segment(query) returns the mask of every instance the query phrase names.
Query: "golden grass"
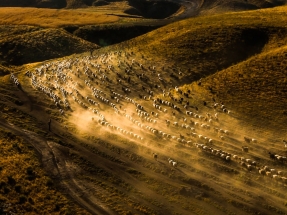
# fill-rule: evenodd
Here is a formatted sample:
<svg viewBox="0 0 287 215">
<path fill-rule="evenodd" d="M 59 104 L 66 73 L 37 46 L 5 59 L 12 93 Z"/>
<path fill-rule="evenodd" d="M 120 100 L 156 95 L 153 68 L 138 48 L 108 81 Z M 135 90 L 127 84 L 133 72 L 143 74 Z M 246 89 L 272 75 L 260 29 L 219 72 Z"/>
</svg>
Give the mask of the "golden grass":
<svg viewBox="0 0 287 215">
<path fill-rule="evenodd" d="M 89 11 L 79 10 L 81 11 L 75 10 L 64 10 L 51 9 L 29 8 L 0 8 L 0 25 L 32 25 L 46 27 L 60 27 L 68 25 L 91 25 L 107 23 L 115 22 L 120 19 L 116 16 L 110 15 L 106 15 L 102 12 Z"/>
<path fill-rule="evenodd" d="M 163 61 L 168 61 L 170 65 L 174 64 L 174 68 L 181 69 L 186 76 L 181 81 L 184 83 L 190 83 L 201 78 L 210 76 L 204 83 L 204 88 L 199 89 L 198 92 L 204 94 L 205 90 L 209 96 L 208 86 L 212 88 L 214 94 L 210 95 L 218 98 L 217 101 L 223 101 L 235 111 L 243 112 L 244 118 L 258 119 L 265 122 L 270 121 L 274 125 L 286 122 L 286 111 L 284 105 L 286 102 L 286 73 L 284 74 L 286 67 L 286 52 L 287 32 L 286 28 L 287 18 L 286 14 L 287 6 L 275 7 L 277 8 L 238 12 L 234 12 L 209 16 L 204 16 L 180 21 L 158 29 L 147 34 L 122 44 L 116 45 L 120 48 L 125 45 L 131 47 L 135 50 L 145 54 L 150 60 Z M 238 73 L 242 74 L 243 78 L 238 77 Z M 211 96 L 207 99 L 211 100 Z"/>
<path fill-rule="evenodd" d="M 62 29 L 49 28 L 45 29 L 22 34 L 15 32 L 15 35 L 7 37 L 2 38 L 0 46 L 0 51 L 2 54 L 2 62 L 5 66 L 5 62 L 11 65 L 20 65 L 33 62 L 42 61 L 53 58 L 66 56 L 72 53 L 78 53 L 88 51 L 92 49 L 100 48 L 96 44 L 88 42 L 84 40 L 69 33 Z M 45 49 L 45 52 L 41 51 Z"/>
<path fill-rule="evenodd" d="M 238 111 L 244 115 L 240 118 L 247 118 L 251 116 L 252 121 L 259 120 L 260 124 L 265 125 L 267 120 L 269 125 L 273 125 L 277 130 L 282 127 L 278 125 L 285 125 L 287 118 L 286 104 L 287 100 L 286 85 L 287 81 L 286 70 L 287 45 L 283 47 L 264 52 L 234 66 L 206 78 L 203 82 L 203 87 L 207 89 L 212 89 L 209 93 L 212 93 L 221 100 L 224 99 L 226 103 L 233 106 Z"/>
<path fill-rule="evenodd" d="M 13 133 L 4 129 L 0 129 L 0 148 L 1 152 L 0 167 L 0 214 L 1 212 L 20 214 L 88 214 L 86 211 L 71 203 L 65 196 L 55 189 L 53 182 L 46 174 L 43 170 L 35 152 L 29 143 Z"/>
<path fill-rule="evenodd" d="M 202 86 L 194 85 L 193 90 L 200 93 L 196 102 L 202 103 L 201 96 L 208 91 L 208 84 L 214 84 L 213 88 L 222 96 L 217 98 L 230 103 L 236 101 L 233 106 L 241 106 L 247 110 L 254 107 L 253 114 L 261 107 L 256 104 L 264 105 L 268 103 L 261 101 L 266 95 L 257 92 L 266 92 L 275 95 L 282 95 L 287 80 L 281 81 L 275 88 L 275 84 L 286 68 L 285 58 L 286 47 L 275 50 L 285 38 L 284 31 L 281 32 L 283 36 L 279 37 L 279 30 L 285 26 L 284 22 L 273 22 L 278 19 L 283 20 L 282 14 L 267 10 L 258 19 L 259 11 L 252 12 L 204 17 L 173 24 L 150 33 L 144 37 L 140 37 L 128 43 L 124 43 L 123 47 L 137 45 L 141 52 L 136 52 L 137 58 L 143 61 L 145 66 L 160 65 L 155 63 L 166 57 L 165 62 L 169 60 L 168 65 L 175 63 L 180 67 L 191 68 L 191 71 L 183 70 L 185 75 L 192 74 L 195 70 L 197 75 L 185 81 L 191 82 L 198 78 L 214 73 L 217 69 L 224 68 L 239 61 L 228 61 L 231 49 L 238 51 L 242 42 L 242 38 L 249 42 L 248 37 L 241 37 L 243 32 L 251 28 L 256 30 L 248 33 L 256 33 L 260 36 L 268 35 L 269 39 L 260 45 L 260 50 L 254 54 L 267 51 L 254 57 L 241 58 L 247 61 L 240 63 L 202 81 Z M 219 173 L 229 173 L 225 176 L 233 176 L 233 167 L 204 155 L 198 162 L 194 162 L 197 158 L 196 152 L 189 150 L 179 154 L 183 160 L 186 155 L 186 164 L 181 163 L 179 169 L 189 173 L 191 177 L 199 176 L 206 179 L 207 186 L 204 181 L 200 183 L 196 179 L 186 177 L 178 171 L 171 171 L 164 165 L 157 166 L 144 156 L 150 156 L 151 152 L 143 147 L 134 154 L 132 147 L 136 145 L 135 149 L 138 149 L 140 144 L 118 141 L 121 147 L 126 146 L 127 150 L 122 149 L 121 158 L 126 162 L 132 161 L 133 168 L 139 167 L 144 173 L 136 172 L 132 169 L 127 170 L 128 174 L 141 183 L 148 189 L 161 196 L 160 201 L 164 200 L 170 204 L 162 203 L 164 207 L 175 204 L 181 208 L 197 214 L 210 214 L 210 211 L 217 211 L 223 214 L 236 214 L 228 210 L 239 208 L 241 213 L 260 214 L 256 210 L 264 207 L 270 213 L 283 214 L 284 208 L 281 202 L 277 204 L 271 203 L 263 199 L 257 202 L 259 195 L 264 194 L 275 196 L 277 191 L 269 190 L 264 193 L 258 193 L 247 184 L 242 190 L 230 193 L 236 196 L 220 195 L 228 189 L 236 189 L 237 185 L 233 185 L 229 188 L 229 183 L 222 183 Z M 83 174 L 82 179 L 88 181 L 101 188 L 93 194 L 119 214 L 137 213 L 152 214 L 155 203 L 153 199 L 148 196 L 142 197 L 132 186 L 126 178 L 119 177 L 120 174 L 108 174 L 111 170 L 102 166 L 97 166 L 100 162 L 92 159 L 90 155 L 71 153 L 72 160 L 89 173 L 98 173 L 89 175 Z M 109 145 L 104 143 L 93 141 L 93 148 L 81 144 L 99 158 L 104 158 L 108 161 L 119 161 L 108 154 L 115 156 L 117 149 L 113 144 Z M 178 185 L 165 184 L 163 179 L 173 183 L 177 181 L 181 184 L 192 187 L 192 195 L 186 197 L 181 195 Z M 235 182 L 241 185 L 243 181 L 249 182 L 247 177 L 253 177 L 243 174 L 238 176 Z M 13 118 L 13 114 L 7 116 L 8 119 L 15 120 L 15 124 L 21 127 L 25 126 L 21 118 Z M 206 173 L 195 166 L 200 164 L 211 171 Z M 238 72 L 243 72 L 243 79 L 234 77 Z M 253 197 L 247 196 L 247 190 L 251 188 Z M 282 98 L 280 110 L 284 108 L 285 101 Z M 171 213 L 180 214 L 174 207 Z M 262 85 L 261 78 L 265 78 L 266 85 Z M 207 205 L 211 205 L 214 210 L 206 209 Z M 147 57 L 139 57 L 143 53 L 148 53 Z M 167 160 L 163 153 L 160 159 Z M 259 87 L 267 86 L 264 91 Z M 175 153 L 172 149 L 168 155 Z M 170 71 L 162 71 L 166 75 Z M 153 58 L 149 63 L 147 58 Z M 278 87 L 278 92 L 272 92 Z M 137 202 L 132 198 L 137 196 Z M 126 192 L 126 188 L 133 189 Z M 257 187 L 262 188 L 264 183 Z M 142 198 L 148 202 L 143 203 Z M 152 44 L 149 48 L 146 44 Z M 16 151 L 12 155 L 16 157 Z M 279 43 L 276 39 L 281 38 Z M 215 168 L 216 174 L 212 172 Z M 201 191 L 196 195 L 197 190 Z M 266 23 L 261 21 L 266 19 Z M 42 96 L 41 101 L 45 101 Z M 214 186 L 214 190 L 209 188 Z M 6 109 L 5 113 L 10 111 Z"/>
</svg>

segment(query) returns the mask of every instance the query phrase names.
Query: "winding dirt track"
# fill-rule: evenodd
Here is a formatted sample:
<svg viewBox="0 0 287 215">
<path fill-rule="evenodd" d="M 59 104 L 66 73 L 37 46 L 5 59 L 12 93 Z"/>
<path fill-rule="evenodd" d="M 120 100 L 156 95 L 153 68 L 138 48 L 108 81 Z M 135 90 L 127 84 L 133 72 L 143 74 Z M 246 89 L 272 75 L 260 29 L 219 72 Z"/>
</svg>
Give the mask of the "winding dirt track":
<svg viewBox="0 0 287 215">
<path fill-rule="evenodd" d="M 115 214 L 96 198 L 89 194 L 89 190 L 79 183 L 74 176 L 75 171 L 77 168 L 77 166 L 67 159 L 67 158 L 61 150 L 65 150 L 64 148 L 53 142 L 47 141 L 43 138 L 36 134 L 30 131 L 20 129 L 14 125 L 1 120 L 0 123 L 0 127 L 8 129 L 12 131 L 33 145 L 33 146 L 41 157 L 42 163 L 44 168 L 50 175 L 50 177 L 59 181 L 61 186 L 65 189 L 66 193 L 71 196 L 74 200 L 88 211 L 93 214 Z"/>
</svg>

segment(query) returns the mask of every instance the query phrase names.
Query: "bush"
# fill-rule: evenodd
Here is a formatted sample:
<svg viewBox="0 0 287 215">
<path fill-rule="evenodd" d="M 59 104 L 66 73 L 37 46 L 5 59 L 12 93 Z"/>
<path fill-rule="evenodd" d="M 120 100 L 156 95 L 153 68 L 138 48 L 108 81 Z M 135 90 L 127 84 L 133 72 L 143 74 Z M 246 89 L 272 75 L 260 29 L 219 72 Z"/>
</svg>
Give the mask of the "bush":
<svg viewBox="0 0 287 215">
<path fill-rule="evenodd" d="M 26 202 L 27 200 L 26 196 L 22 195 L 19 197 L 19 203 L 21 204 Z"/>
<path fill-rule="evenodd" d="M 61 206 L 58 204 L 56 204 L 54 210 L 55 211 L 60 211 Z"/>
<path fill-rule="evenodd" d="M 14 186 L 16 183 L 15 179 L 11 176 L 7 176 L 8 180 L 8 184 L 11 184 L 9 185 Z"/>
<path fill-rule="evenodd" d="M 21 191 L 21 187 L 22 189 L 21 185 L 16 185 L 15 187 L 15 191 L 18 193 L 22 192 Z"/>
<path fill-rule="evenodd" d="M 29 203 L 33 205 L 34 204 L 34 200 L 30 197 L 29 196 L 28 201 Z"/>
<path fill-rule="evenodd" d="M 4 187 L 4 194 L 8 194 L 10 191 L 10 189 L 6 187 Z"/>
<path fill-rule="evenodd" d="M 53 181 L 50 179 L 48 179 L 46 183 L 46 186 L 50 187 L 53 186 Z"/>
<path fill-rule="evenodd" d="M 0 183 L 0 190 L 1 188 L 6 186 L 6 182 L 2 181 Z"/>
<path fill-rule="evenodd" d="M 34 175 L 33 168 L 30 166 L 29 166 L 26 171 L 28 175 Z"/>
</svg>

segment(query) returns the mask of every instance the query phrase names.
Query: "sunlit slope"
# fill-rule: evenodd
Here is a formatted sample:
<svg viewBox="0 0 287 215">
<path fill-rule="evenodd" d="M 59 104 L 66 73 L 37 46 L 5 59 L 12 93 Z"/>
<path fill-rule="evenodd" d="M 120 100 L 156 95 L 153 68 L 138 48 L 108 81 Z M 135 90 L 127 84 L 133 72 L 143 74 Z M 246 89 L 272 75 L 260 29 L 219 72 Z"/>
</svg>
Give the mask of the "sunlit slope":
<svg viewBox="0 0 287 215">
<path fill-rule="evenodd" d="M 69 25 L 80 25 L 78 26 L 97 24 L 110 23 L 118 21 L 118 17 L 111 15 L 107 15 L 102 12 L 84 10 L 80 11 L 76 10 L 68 10 L 62 9 L 60 10 L 56 9 L 34 8 L 7 7 L 2 7 L 0 10 L 0 25 L 31 25 L 47 27 L 61 27 Z"/>
<path fill-rule="evenodd" d="M 193 77 L 202 77 L 223 69 L 247 59 L 252 56 L 259 53 L 263 50 L 280 46 L 279 41 L 276 39 L 280 33 L 280 40 L 284 40 L 286 29 L 285 24 L 287 19 L 286 14 L 286 7 L 280 7 L 276 8 L 260 10 L 248 12 L 231 13 L 218 15 L 194 18 L 171 24 L 156 30 L 130 41 L 129 45 L 137 48 L 140 52 L 144 52 L 156 58 L 168 58 L 170 62 L 177 64 L 184 68 Z"/>
<path fill-rule="evenodd" d="M 231 11 L 241 11 L 258 9 L 263 8 L 268 8 L 286 4 L 286 0 L 275 0 L 271 1 L 265 0 L 247 0 L 249 1 L 241 0 L 204 0 L 201 9 L 201 14 L 213 14 L 226 12 Z"/>
<path fill-rule="evenodd" d="M 64 159 L 73 160 L 84 172 L 73 179 L 84 185 L 90 190 L 97 190 L 89 194 L 89 198 L 95 197 L 104 205 L 119 214 L 127 214 L 128 210 L 133 214 L 172 214 L 176 212 L 183 214 L 248 214 L 268 214 L 277 209 L 279 215 L 285 208 L 284 184 L 259 175 L 254 166 L 251 174 L 246 168 L 242 168 L 235 159 L 230 162 L 197 148 L 197 143 L 207 144 L 215 149 L 222 150 L 247 158 L 251 158 L 258 162 L 258 166 L 267 165 L 286 172 L 286 165 L 270 161 L 266 152 L 270 146 L 256 131 L 249 132 L 247 125 L 239 131 L 238 123 L 241 119 L 235 109 L 230 108 L 231 114 L 224 113 L 218 108 L 214 111 L 210 102 L 205 107 L 201 88 L 196 92 L 195 86 L 189 94 L 186 88 L 182 88 L 184 94 L 188 93 L 189 97 L 183 96 L 184 103 L 179 100 L 183 95 L 169 83 L 169 77 L 162 72 L 157 62 L 146 60 L 147 56 L 138 53 L 114 51 L 100 56 L 100 50 L 95 50 L 96 55 L 76 56 L 38 65 L 37 69 L 30 69 L 35 78 L 22 74 L 17 75 L 24 91 L 29 93 L 32 102 L 25 107 L 33 106 L 31 113 L 40 121 L 44 122 L 40 127 L 47 129 L 45 115 L 53 120 L 52 132 L 61 135 L 64 144 L 74 150 Z M 241 149 L 244 136 L 256 138 L 260 144 L 250 144 L 250 151 L 247 155 Z M 60 105 L 49 97 L 49 88 L 62 100 Z M 178 168 L 171 168 L 167 160 L 171 157 L 178 160 Z M 11 122 L 18 126 L 28 126 L 11 117 Z M 273 150 L 280 153 L 282 143 L 275 143 Z M 178 109 L 161 102 L 160 99 L 173 103 Z M 159 153 L 158 163 L 152 156 L 153 152 Z M 161 81 L 157 78 L 154 70 L 160 73 Z M 80 141 L 73 136 L 77 134 L 82 137 Z M 206 119 L 207 113 L 212 117 L 210 121 Z M 154 92 L 149 99 L 150 88 Z M 261 201 L 257 202 L 259 196 L 264 196 Z M 177 100 L 172 100 L 169 95 L 173 95 Z M 161 88 L 152 88 L 156 84 Z M 246 198 L 246 189 L 250 193 Z M 220 134 L 214 131 L 221 129 Z M 71 108 L 64 107 L 67 103 Z M 70 78 L 61 80 L 65 76 Z M 62 92 L 69 92 L 65 96 Z M 156 203 L 160 198 L 160 205 Z M 130 71 L 127 75 L 127 66 Z M 268 189 L 264 186 L 268 183 Z M 164 95 L 162 89 L 166 90 Z"/>
<path fill-rule="evenodd" d="M 91 43 L 79 38 L 72 35 L 63 30 L 59 29 L 46 29 L 38 30 L 34 28 L 31 28 L 31 33 L 23 29 L 24 33 L 22 35 L 19 31 L 15 30 L 15 34 L 6 33 L 5 37 L 1 39 L 0 48 L 0 59 L 4 64 L 17 65 L 21 65 L 27 63 L 33 62 L 42 61 L 49 59 L 70 55 L 72 53 L 79 53 L 87 51 L 98 48 L 96 44 Z M 31 27 L 27 27 L 28 29 Z"/>
<path fill-rule="evenodd" d="M 49 147 L 54 150 L 55 162 L 61 169 L 71 173 L 71 177 L 62 176 L 62 180 L 71 186 L 63 186 L 65 192 L 73 197 L 84 208 L 83 200 L 92 200 L 118 214 L 284 214 L 286 210 L 286 163 L 270 159 L 268 151 L 284 156 L 285 150 L 282 140 L 284 133 L 277 135 L 270 129 L 278 128 L 267 122 L 261 130 L 253 129 L 251 125 L 255 119 L 261 119 L 256 110 L 265 108 L 265 99 L 255 97 L 262 92 L 268 92 L 275 102 L 281 99 L 283 104 L 283 94 L 275 98 L 275 83 L 284 78 L 285 60 L 286 33 L 285 8 L 278 9 L 205 17 L 187 20 L 168 26 L 130 41 L 81 55 L 74 55 L 37 64 L 14 74 L 22 87 L 16 87 L 15 80 L 8 75 L 0 79 L 8 84 L 0 90 L 5 96 L 1 96 L 1 113 L 10 124 L 14 124 L 22 135 L 37 137 L 34 132 L 50 140 L 55 137 L 60 139 Z M 274 106 L 270 103 L 266 107 L 277 109 L 273 112 L 268 112 L 277 126 L 284 126 L 278 114 L 283 106 Z M 267 165 L 277 176 L 259 174 L 258 168 Z M 229 112 L 223 112 L 219 105 L 215 110 L 212 106 L 222 100 Z M 21 114 L 20 109 L 33 116 L 32 123 L 28 123 L 26 115 Z M 48 119 L 52 119 L 52 132 L 48 132 Z M 267 82 L 266 89 L 261 90 L 259 82 Z M 92 214 L 104 214 L 94 212 L 94 204 L 89 204 Z M 176 162 L 176 167 L 168 161 L 169 157 Z M 242 150 L 242 146 L 249 146 L 249 152 Z M 239 89 L 249 81 L 245 91 Z M 244 137 L 253 138 L 248 142 L 244 141 Z M 238 79 L 236 69 L 242 74 Z M 27 133 L 21 129 L 27 129 L 32 132 Z M 201 82 L 191 82 L 201 78 Z M 153 157 L 153 153 L 157 153 L 158 158 Z M 191 85 L 180 86 L 185 82 Z M 2 124 L 11 128 L 7 122 Z M 22 100 L 22 106 L 16 99 Z M 279 89 L 284 89 L 281 83 Z"/>
<path fill-rule="evenodd" d="M 265 52 L 250 59 L 213 75 L 203 80 L 202 84 L 204 88 L 208 89 L 210 93 L 219 99 L 225 101 L 228 105 L 233 107 L 238 112 L 242 113 L 253 120 L 258 119 L 263 123 L 267 120 L 279 125 L 287 122 L 287 112 L 286 108 L 287 100 L 287 72 L 286 70 L 287 62 L 286 58 L 287 54 L 287 46 L 266 52 Z"/>
<path fill-rule="evenodd" d="M 38 159 L 36 152 L 32 148 L 31 144 L 28 139 L 23 139 L 17 131 L 13 131 L 0 127 L 0 147 L 1 151 L 0 168 L 0 206 L 1 204 L 0 213 L 3 214 L 9 214 L 7 212 L 18 214 L 61 214 L 59 213 L 67 214 L 69 213 L 90 214 L 78 206 L 53 187 L 55 183 L 47 176 L 47 172 L 43 171 L 43 166 Z M 4 121 L 2 117 L 0 121 Z"/>
</svg>

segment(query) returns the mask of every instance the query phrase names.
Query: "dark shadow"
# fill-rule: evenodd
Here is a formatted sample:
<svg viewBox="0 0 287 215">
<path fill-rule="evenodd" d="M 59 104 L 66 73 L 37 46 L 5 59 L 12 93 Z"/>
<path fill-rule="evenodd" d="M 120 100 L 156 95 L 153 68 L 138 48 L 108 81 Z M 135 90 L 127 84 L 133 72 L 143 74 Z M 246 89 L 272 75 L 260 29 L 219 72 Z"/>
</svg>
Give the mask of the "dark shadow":
<svg viewBox="0 0 287 215">
<path fill-rule="evenodd" d="M 86 26 L 80 27 L 76 29 L 76 27 L 65 27 L 64 29 L 71 33 L 73 32 L 74 35 L 81 38 L 85 40 L 99 45 L 103 47 L 129 40 L 138 36 L 142 35 L 158 28 L 162 26 L 146 25 L 141 26 L 139 25 L 117 25 L 119 26 L 111 25 L 107 25 L 105 26 Z"/>
<path fill-rule="evenodd" d="M 168 17 L 175 13 L 180 7 L 180 4 L 174 2 L 168 1 L 158 1 L 152 0 L 148 1 L 144 0 L 128 0 L 130 6 L 131 6 L 136 9 L 140 13 L 136 15 L 141 15 L 145 18 L 158 19 L 163 19 Z M 130 11 L 126 11 L 127 14 Z M 135 15 L 133 12 L 132 15 Z"/>
</svg>

